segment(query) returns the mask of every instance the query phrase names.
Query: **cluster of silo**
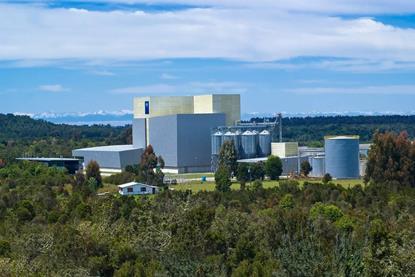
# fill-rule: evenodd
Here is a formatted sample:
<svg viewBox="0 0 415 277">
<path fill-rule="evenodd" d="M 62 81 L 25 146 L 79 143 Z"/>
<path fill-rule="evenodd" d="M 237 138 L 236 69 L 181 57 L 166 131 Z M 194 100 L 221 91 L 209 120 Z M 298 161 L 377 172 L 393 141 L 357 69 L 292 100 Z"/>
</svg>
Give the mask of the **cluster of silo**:
<svg viewBox="0 0 415 277">
<path fill-rule="evenodd" d="M 229 141 L 233 141 L 239 158 L 246 158 L 265 157 L 271 155 L 271 133 L 266 130 L 259 131 L 250 129 L 244 129 L 240 128 L 235 130 L 229 129 L 225 131 L 221 130 L 216 131 L 212 135 L 212 155 L 219 155 L 222 146 L 224 142 Z"/>
<path fill-rule="evenodd" d="M 342 179 L 350 179 L 359 178 L 359 136 L 337 136 L 335 137 L 325 137 L 325 172 L 330 174 L 333 178 Z"/>
</svg>

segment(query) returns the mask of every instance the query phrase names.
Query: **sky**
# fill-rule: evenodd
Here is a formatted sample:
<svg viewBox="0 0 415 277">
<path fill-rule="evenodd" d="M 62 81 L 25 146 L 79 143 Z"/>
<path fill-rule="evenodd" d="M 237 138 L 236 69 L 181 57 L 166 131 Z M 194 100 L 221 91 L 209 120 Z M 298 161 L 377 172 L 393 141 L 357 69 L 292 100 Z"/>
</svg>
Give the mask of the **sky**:
<svg viewBox="0 0 415 277">
<path fill-rule="evenodd" d="M 182 95 L 216 93 L 238 93 L 242 95 L 242 113 L 348 113 L 352 112 L 373 113 L 415 113 L 415 1 L 411 0 L 153 0 L 106 0 L 63 1 L 41 0 L 37 1 L 1 0 L 0 5 L 0 113 L 91 113 L 99 111 L 120 112 L 131 110 L 134 96 L 157 95 Z"/>
</svg>

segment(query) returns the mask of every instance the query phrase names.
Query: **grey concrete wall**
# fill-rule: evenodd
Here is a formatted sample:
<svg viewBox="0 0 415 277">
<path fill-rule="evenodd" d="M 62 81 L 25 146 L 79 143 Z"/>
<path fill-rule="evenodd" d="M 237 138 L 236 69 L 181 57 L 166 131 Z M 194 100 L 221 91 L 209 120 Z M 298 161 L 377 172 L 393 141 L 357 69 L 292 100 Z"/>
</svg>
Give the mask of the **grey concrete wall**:
<svg viewBox="0 0 415 277">
<path fill-rule="evenodd" d="M 177 115 L 171 115 L 169 116 L 165 116 L 149 118 L 149 141 L 153 148 L 156 154 L 162 156 L 164 160 L 166 165 L 173 167 L 177 167 L 178 166 L 177 137 Z"/>
<path fill-rule="evenodd" d="M 131 165 L 139 164 L 141 160 L 141 157 L 144 151 L 144 149 L 142 148 L 138 148 L 140 149 L 137 149 L 125 151 L 120 152 L 120 164 L 122 169 L 125 169 L 126 166 Z"/>
<path fill-rule="evenodd" d="M 182 168 L 181 172 L 200 171 L 210 167 L 211 159 L 211 129 L 218 126 L 222 126 L 226 123 L 226 118 L 225 114 L 181 114 L 175 115 L 149 118 L 150 143 L 153 147 L 157 155 L 161 155 L 164 159 L 167 167 L 172 168 Z"/>
<path fill-rule="evenodd" d="M 109 151 L 89 150 L 85 150 L 79 149 L 81 150 L 73 150 L 71 154 L 75 157 L 83 157 L 84 161 L 84 165 L 87 166 L 89 162 L 93 160 L 97 161 L 101 168 L 116 169 L 125 169 L 126 165 L 131 165 L 138 164 L 142 153 L 143 153 L 143 149 L 135 149 L 120 151 Z"/>
<path fill-rule="evenodd" d="M 145 136 L 145 127 L 146 129 L 145 123 L 145 119 L 141 118 L 141 119 L 134 118 L 136 119 L 133 119 L 133 145 L 136 147 L 140 148 L 144 148 L 146 147 Z"/>
<path fill-rule="evenodd" d="M 178 115 L 178 167 L 209 167 L 211 163 L 211 129 L 219 126 L 223 126 L 226 122 L 226 115 L 223 113 L 219 114 L 184 114 Z"/>
</svg>

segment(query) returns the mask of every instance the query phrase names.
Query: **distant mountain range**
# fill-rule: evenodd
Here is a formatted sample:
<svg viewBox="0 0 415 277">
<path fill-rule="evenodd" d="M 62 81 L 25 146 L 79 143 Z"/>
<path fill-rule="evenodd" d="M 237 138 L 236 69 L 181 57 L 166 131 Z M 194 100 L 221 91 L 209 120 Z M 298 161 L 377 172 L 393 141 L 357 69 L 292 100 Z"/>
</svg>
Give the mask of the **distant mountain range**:
<svg viewBox="0 0 415 277">
<path fill-rule="evenodd" d="M 15 113 L 15 115 L 27 115 L 35 119 L 41 119 L 58 124 L 65 123 L 65 124 L 80 125 L 107 124 L 114 126 L 122 126 L 131 124 L 133 117 L 133 112 L 130 110 L 124 110 L 115 112 L 101 111 L 89 113 L 36 113 L 32 114 L 22 113 Z M 345 112 L 322 112 L 298 113 L 282 112 L 284 117 L 305 117 L 328 116 L 366 116 L 389 115 L 415 115 L 415 111 L 411 112 L 397 112 L 393 111 L 377 112 L 370 112 L 349 111 Z M 242 113 L 242 120 L 248 120 L 252 118 L 265 117 L 272 117 L 276 115 L 272 113 L 249 112 L 251 113 Z"/>
</svg>

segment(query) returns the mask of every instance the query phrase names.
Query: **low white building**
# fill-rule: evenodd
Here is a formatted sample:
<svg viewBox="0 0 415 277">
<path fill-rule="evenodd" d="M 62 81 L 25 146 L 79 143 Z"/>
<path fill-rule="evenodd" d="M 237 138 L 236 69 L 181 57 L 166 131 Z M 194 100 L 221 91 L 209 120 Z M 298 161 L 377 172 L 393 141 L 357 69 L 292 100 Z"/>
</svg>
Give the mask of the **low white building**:
<svg viewBox="0 0 415 277">
<path fill-rule="evenodd" d="M 126 195 L 142 195 L 155 194 L 159 192 L 159 188 L 157 186 L 153 186 L 136 182 L 131 182 L 129 183 L 123 184 L 118 186 L 120 194 L 125 196 Z"/>
</svg>

